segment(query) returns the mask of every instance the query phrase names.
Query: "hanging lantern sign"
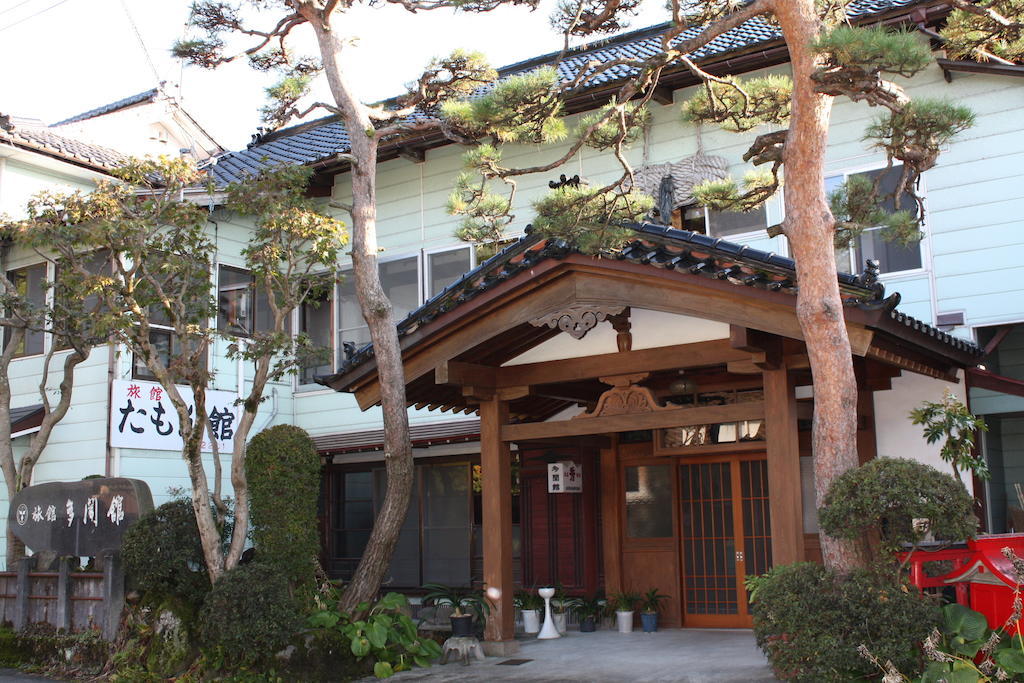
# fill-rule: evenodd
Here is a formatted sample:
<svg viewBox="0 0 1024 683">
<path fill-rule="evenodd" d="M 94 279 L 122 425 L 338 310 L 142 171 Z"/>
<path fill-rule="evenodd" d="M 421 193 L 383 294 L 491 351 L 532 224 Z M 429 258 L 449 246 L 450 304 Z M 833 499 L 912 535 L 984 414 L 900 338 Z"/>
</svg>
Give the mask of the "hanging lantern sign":
<svg viewBox="0 0 1024 683">
<path fill-rule="evenodd" d="M 548 493 L 565 493 L 569 492 L 576 493 L 582 492 L 582 465 L 578 463 L 569 461 L 548 463 Z"/>
</svg>

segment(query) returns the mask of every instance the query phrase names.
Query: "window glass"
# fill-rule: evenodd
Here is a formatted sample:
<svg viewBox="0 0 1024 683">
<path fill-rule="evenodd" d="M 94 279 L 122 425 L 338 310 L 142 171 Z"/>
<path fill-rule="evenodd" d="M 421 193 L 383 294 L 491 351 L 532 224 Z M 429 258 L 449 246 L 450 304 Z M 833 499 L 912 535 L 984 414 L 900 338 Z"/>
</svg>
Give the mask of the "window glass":
<svg viewBox="0 0 1024 683">
<path fill-rule="evenodd" d="M 701 234 L 707 234 L 707 212 L 704 207 L 693 205 L 681 207 L 672 213 L 672 227 L 679 229 L 686 230 Z"/>
<path fill-rule="evenodd" d="M 748 212 L 724 212 L 709 210 L 708 215 L 710 226 L 710 234 L 715 237 L 727 238 L 731 236 L 763 230 L 767 227 L 767 220 L 765 207 L 763 205 Z"/>
<path fill-rule="evenodd" d="M 273 315 L 268 302 L 267 294 L 256 289 L 251 275 L 248 270 L 221 265 L 219 269 L 218 284 L 218 330 L 224 333 L 237 336 L 250 336 L 254 330 L 260 332 L 271 331 L 273 327 Z M 285 329 L 290 329 L 287 319 Z"/>
<path fill-rule="evenodd" d="M 250 335 L 252 328 L 252 279 L 248 271 L 220 265 L 218 283 L 218 330 L 228 334 L 243 336 Z"/>
<path fill-rule="evenodd" d="M 333 369 L 331 353 L 332 345 L 332 319 L 331 288 L 327 287 L 313 297 L 307 298 L 299 310 L 299 331 L 307 335 L 318 353 L 313 357 L 303 363 L 300 369 L 300 383 L 307 384 L 312 382 L 316 376 L 330 374 Z"/>
<path fill-rule="evenodd" d="M 661 538 L 673 536 L 672 491 L 669 465 L 645 465 L 625 467 L 626 530 L 627 536 L 635 538 Z"/>
<path fill-rule="evenodd" d="M 884 240 L 882 227 L 874 227 L 863 231 L 848 247 L 836 249 L 837 266 L 842 271 L 858 273 L 864 269 L 866 261 L 870 259 L 879 261 L 881 272 L 886 273 L 922 268 L 921 248 L 919 243 L 915 242 L 905 246 L 898 243 Z M 893 193 L 902 173 L 902 166 L 895 166 L 890 169 L 879 169 L 851 175 L 867 177 L 873 181 L 880 176 L 879 195 L 883 196 Z M 843 183 L 847 176 L 839 175 L 826 178 L 825 183 L 826 193 L 832 193 Z M 915 208 L 915 202 L 908 196 L 903 196 L 899 208 L 913 212 Z M 890 212 L 894 211 L 896 207 L 890 198 L 883 203 L 883 208 Z"/>
<path fill-rule="evenodd" d="M 433 253 L 428 256 L 429 264 L 429 276 L 427 296 L 432 297 L 438 294 L 447 286 L 454 282 L 471 268 L 470 250 L 468 247 L 449 251 Z"/>
<path fill-rule="evenodd" d="M 42 308 L 46 302 L 46 293 L 44 285 L 46 278 L 46 264 L 38 264 L 6 272 L 7 277 L 16 289 L 20 297 L 25 299 L 35 306 Z M 17 357 L 44 353 L 44 333 L 40 331 L 26 331 L 25 335 L 20 343 L 15 355 Z M 7 339 L 10 335 L 5 330 L 5 349 L 7 344 Z"/>
<path fill-rule="evenodd" d="M 418 256 L 392 261 L 379 264 L 381 283 L 385 293 L 392 303 L 394 318 L 397 323 L 419 306 L 419 285 Z M 349 269 L 344 275 L 338 290 L 338 335 L 340 342 L 337 349 L 339 365 L 343 364 L 348 355 L 370 342 L 369 332 L 361 313 L 355 291 L 354 277 Z"/>
<path fill-rule="evenodd" d="M 369 471 L 363 472 L 344 472 L 334 477 L 336 509 L 333 517 L 335 521 L 334 536 L 335 550 L 332 565 L 336 568 L 343 579 L 350 579 L 368 542 L 374 518 L 373 501 L 373 473 Z"/>
<path fill-rule="evenodd" d="M 420 574 L 420 540 L 419 485 L 421 466 L 416 471 L 409 506 L 383 584 L 390 587 L 418 587 L 422 585 Z M 377 500 L 382 501 L 386 491 L 387 476 L 384 469 L 378 469 L 374 471 Z"/>
<path fill-rule="evenodd" d="M 467 463 L 426 467 L 423 472 L 423 581 L 456 586 L 467 586 L 470 580 L 471 526 L 471 485 L 470 468 Z"/>
</svg>

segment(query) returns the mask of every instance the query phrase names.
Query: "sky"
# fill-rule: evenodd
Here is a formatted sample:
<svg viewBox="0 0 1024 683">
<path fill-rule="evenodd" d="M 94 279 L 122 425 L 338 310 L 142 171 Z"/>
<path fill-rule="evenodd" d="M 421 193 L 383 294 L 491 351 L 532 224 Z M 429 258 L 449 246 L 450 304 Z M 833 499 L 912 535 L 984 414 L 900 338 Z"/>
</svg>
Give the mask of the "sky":
<svg viewBox="0 0 1024 683">
<path fill-rule="evenodd" d="M 186 34 L 189 0 L 0 0 L 0 113 L 39 118 L 48 124 L 154 87 L 159 80 L 178 85 L 183 107 L 223 146 L 229 149 L 243 148 L 259 125 L 259 109 L 264 101 L 263 89 L 275 80 L 274 76 L 254 72 L 244 64 L 225 65 L 211 71 L 183 65 L 172 58 L 168 50 L 176 39 Z M 455 14 L 451 9 L 411 14 L 395 6 L 357 8 L 334 25 L 357 40 L 352 76 L 361 98 L 368 103 L 402 93 L 404 83 L 414 80 L 430 59 L 460 48 L 482 51 L 494 66 L 501 66 L 561 48 L 561 37 L 549 28 L 548 17 L 553 0 L 544 0 L 541 8 L 532 13 L 521 7 L 505 7 L 483 15 Z M 631 26 L 638 28 L 665 20 L 660 0 L 650 0 Z M 299 28 L 298 50 L 315 51 L 308 27 Z M 320 82 L 312 97 L 330 99 L 325 86 Z"/>
</svg>

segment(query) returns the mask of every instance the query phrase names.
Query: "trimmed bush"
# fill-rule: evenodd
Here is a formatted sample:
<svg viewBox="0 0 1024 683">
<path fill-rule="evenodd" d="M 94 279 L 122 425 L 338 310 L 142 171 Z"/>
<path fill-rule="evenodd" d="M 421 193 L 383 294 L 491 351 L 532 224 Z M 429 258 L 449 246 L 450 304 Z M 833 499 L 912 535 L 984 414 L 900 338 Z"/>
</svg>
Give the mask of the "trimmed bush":
<svg viewBox="0 0 1024 683">
<path fill-rule="evenodd" d="M 198 606 L 210 587 L 194 512 L 190 499 L 182 498 L 165 503 L 143 517 L 125 533 L 122 549 L 122 556 L 129 581 L 149 601 L 159 602 L 167 598 L 175 598 L 189 605 Z"/>
<path fill-rule="evenodd" d="M 847 577 L 839 577 L 832 571 L 815 563 L 799 563 L 773 569 L 769 575 L 757 581 L 757 592 L 752 607 L 756 640 L 769 659 L 777 676 L 784 680 L 809 681 L 849 681 L 877 674 L 873 664 L 860 656 L 857 647 L 864 645 L 883 662 L 888 660 L 906 674 L 920 671 L 922 666 L 920 643 L 941 621 L 941 612 L 934 602 L 914 588 L 894 580 L 890 572 L 856 570 Z"/>
<path fill-rule="evenodd" d="M 271 565 L 290 582 L 298 595 L 310 595 L 315 585 L 315 564 L 319 551 L 317 504 L 320 485 L 320 460 L 313 442 L 305 431 L 292 425 L 278 425 L 262 431 L 253 438 L 247 448 L 246 469 L 251 499 L 251 527 L 258 563 Z"/>
<path fill-rule="evenodd" d="M 927 531 L 932 531 L 936 540 L 959 541 L 974 537 L 977 523 L 972 513 L 974 501 L 960 482 L 930 466 L 906 459 L 877 458 L 838 477 L 831 486 L 819 514 L 820 527 L 832 537 L 855 540 L 871 530 L 879 535 L 882 552 L 890 553 L 900 550 L 903 545 L 919 542 Z M 913 519 L 928 519 L 928 529 L 914 529 Z"/>
<path fill-rule="evenodd" d="M 256 666 L 272 662 L 275 654 L 287 646 L 291 637 L 303 627 L 303 619 L 292 598 L 287 580 L 273 566 L 257 563 L 238 567 L 222 576 L 208 594 L 199 616 L 199 636 L 204 650 L 217 654 L 213 657 L 228 671 L 237 667 Z"/>
</svg>

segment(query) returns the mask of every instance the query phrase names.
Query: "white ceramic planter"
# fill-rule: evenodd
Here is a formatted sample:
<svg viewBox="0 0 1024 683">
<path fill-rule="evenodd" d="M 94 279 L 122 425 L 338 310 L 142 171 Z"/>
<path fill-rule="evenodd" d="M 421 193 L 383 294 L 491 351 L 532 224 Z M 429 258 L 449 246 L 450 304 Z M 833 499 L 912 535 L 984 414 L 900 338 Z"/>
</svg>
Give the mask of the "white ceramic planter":
<svg viewBox="0 0 1024 683">
<path fill-rule="evenodd" d="M 557 631 L 562 634 L 566 633 L 566 612 L 553 612 L 553 618 Z"/>
<path fill-rule="evenodd" d="M 537 634 L 540 630 L 540 610 L 522 610 L 521 612 L 523 619 L 524 632 L 530 634 Z"/>
<path fill-rule="evenodd" d="M 630 611 L 616 611 L 617 630 L 621 633 L 631 633 L 633 630 L 633 623 L 634 613 L 631 609 Z"/>
</svg>

